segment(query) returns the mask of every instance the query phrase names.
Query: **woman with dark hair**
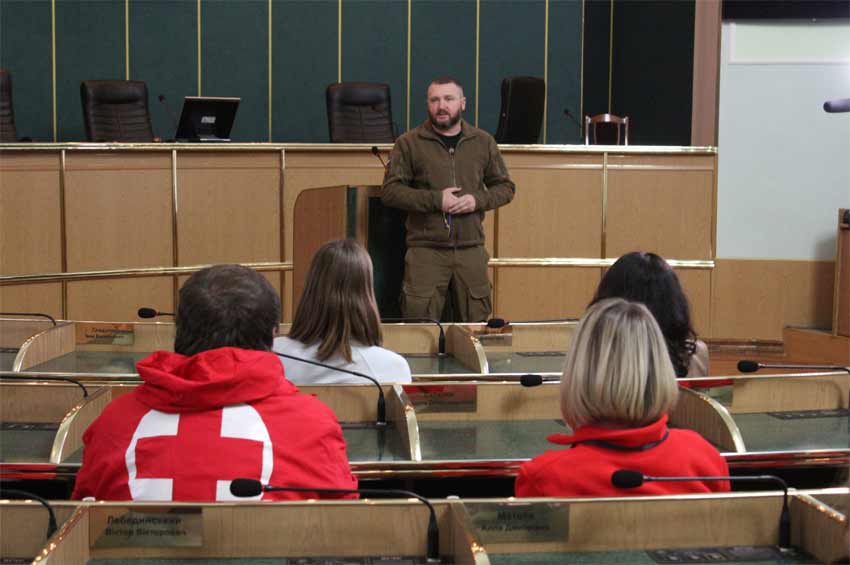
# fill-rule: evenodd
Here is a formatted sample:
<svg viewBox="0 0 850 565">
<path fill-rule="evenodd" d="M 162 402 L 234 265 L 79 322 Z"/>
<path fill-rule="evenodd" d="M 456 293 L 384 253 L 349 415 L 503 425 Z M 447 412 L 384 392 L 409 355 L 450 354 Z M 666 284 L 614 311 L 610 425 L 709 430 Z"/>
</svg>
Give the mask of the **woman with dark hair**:
<svg viewBox="0 0 850 565">
<path fill-rule="evenodd" d="M 366 250 L 353 239 L 331 241 L 320 248 L 314 256 L 305 281 L 305 287 L 288 336 L 275 339 L 273 349 L 294 356 L 364 373 L 382 382 L 411 382 L 410 367 L 402 356 L 382 347 L 382 334 L 379 316 L 374 294 L 372 262 Z M 288 358 L 282 358 L 287 378 L 297 384 L 362 384 L 364 379 Z"/>
<path fill-rule="evenodd" d="M 663 258 L 653 253 L 633 252 L 622 256 L 611 266 L 601 280 L 590 306 L 608 298 L 619 298 L 643 303 L 654 316 L 663 333 L 677 378 L 708 376 L 709 356 L 707 346 L 697 338 L 692 326 L 688 301 L 676 274 Z"/>
</svg>

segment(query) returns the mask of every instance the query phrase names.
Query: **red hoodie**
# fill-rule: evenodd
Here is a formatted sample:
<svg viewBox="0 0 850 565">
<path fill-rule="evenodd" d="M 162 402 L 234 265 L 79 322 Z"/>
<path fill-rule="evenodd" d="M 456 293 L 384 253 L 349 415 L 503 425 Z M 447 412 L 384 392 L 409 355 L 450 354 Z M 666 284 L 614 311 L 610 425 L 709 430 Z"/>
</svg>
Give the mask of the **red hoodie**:
<svg viewBox="0 0 850 565">
<path fill-rule="evenodd" d="M 100 500 L 238 501 L 229 492 L 230 480 L 241 477 L 257 479 L 265 484 L 350 489 L 358 488 L 349 468 L 342 431 L 331 409 L 312 396 L 302 394 L 285 378 L 278 357 L 266 352 L 227 347 L 206 351 L 190 357 L 170 352 L 156 352 L 136 364 L 143 383 L 135 390 L 114 400 L 85 432 L 83 461 L 72 498 L 94 497 Z M 316 493 L 263 493 L 262 499 L 321 498 Z"/>
<path fill-rule="evenodd" d="M 729 476 L 727 462 L 713 446 L 694 431 L 667 428 L 667 415 L 642 428 L 615 429 L 590 426 L 580 427 L 573 435 L 555 434 L 548 436 L 550 443 L 571 444 L 571 448 L 555 451 L 548 451 L 523 464 L 516 480 L 515 491 L 517 497 L 591 497 L 719 492 L 729 491 L 728 481 L 648 482 L 635 489 L 620 489 L 612 485 L 611 478 L 614 471 L 622 469 L 635 470 L 650 476 Z M 599 442 L 603 445 L 582 442 Z"/>
</svg>

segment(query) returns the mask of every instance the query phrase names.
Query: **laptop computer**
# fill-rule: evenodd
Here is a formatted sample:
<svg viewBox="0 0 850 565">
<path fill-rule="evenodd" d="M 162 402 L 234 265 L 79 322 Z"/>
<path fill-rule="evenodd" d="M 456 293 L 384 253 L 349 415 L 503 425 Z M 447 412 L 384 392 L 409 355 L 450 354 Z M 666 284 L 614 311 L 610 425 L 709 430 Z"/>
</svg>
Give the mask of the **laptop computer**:
<svg viewBox="0 0 850 565">
<path fill-rule="evenodd" d="M 230 142 L 230 134 L 241 98 L 232 97 L 204 97 L 186 96 L 184 100 L 183 106 L 175 137 L 176 141 L 203 142 Z"/>
</svg>

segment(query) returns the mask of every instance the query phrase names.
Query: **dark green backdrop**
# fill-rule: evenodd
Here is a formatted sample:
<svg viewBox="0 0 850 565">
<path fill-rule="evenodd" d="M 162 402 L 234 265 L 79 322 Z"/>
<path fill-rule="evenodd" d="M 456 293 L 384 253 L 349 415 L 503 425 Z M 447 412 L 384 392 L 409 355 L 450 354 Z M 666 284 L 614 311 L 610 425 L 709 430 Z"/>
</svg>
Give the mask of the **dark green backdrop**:
<svg viewBox="0 0 850 565">
<path fill-rule="evenodd" d="M 631 116 L 632 143 L 688 145 L 690 133 L 694 1 L 576 0 L 383 0 L 148 0 L 0 0 L 0 66 L 11 71 L 18 133 L 42 141 L 54 141 L 54 88 L 56 109 L 55 140 L 76 141 L 84 139 L 78 86 L 83 79 L 127 79 L 147 81 L 155 133 L 165 139 L 173 135 L 173 120 L 156 96 L 165 95 L 173 112 L 178 114 L 183 96 L 199 94 L 242 97 L 232 137 L 236 141 L 327 142 L 324 88 L 336 80 L 385 82 L 391 85 L 394 120 L 400 133 L 425 119 L 424 94 L 431 77 L 450 74 L 463 81 L 468 102 L 466 118 L 493 133 L 497 127 L 501 78 L 513 75 L 544 75 L 548 69 L 546 143 L 579 143 L 579 128 L 563 116 L 566 107 L 574 114 L 607 112 L 610 90 L 613 113 Z M 609 58 L 610 13 L 614 12 L 613 57 Z M 609 59 L 614 63 L 609 84 Z M 406 90 L 410 73 L 410 101 Z"/>
</svg>

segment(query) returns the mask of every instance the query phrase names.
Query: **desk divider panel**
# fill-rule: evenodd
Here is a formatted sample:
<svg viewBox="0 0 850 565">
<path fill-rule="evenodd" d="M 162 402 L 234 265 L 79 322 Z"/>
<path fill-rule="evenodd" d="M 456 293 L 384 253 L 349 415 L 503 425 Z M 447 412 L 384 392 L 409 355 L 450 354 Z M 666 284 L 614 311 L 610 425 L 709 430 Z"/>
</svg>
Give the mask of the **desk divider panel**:
<svg viewBox="0 0 850 565">
<path fill-rule="evenodd" d="M 480 342 L 466 327 L 458 325 L 450 325 L 446 330 L 446 353 L 451 355 L 474 373 L 485 373 L 489 372 L 488 363 Z"/>
<path fill-rule="evenodd" d="M 13 370 L 21 371 L 71 352 L 75 350 L 75 323 L 62 323 L 30 338 L 21 346 L 14 363 Z"/>
<path fill-rule="evenodd" d="M 0 321 L 0 348 L 8 348 L 10 349 L 19 348 L 30 338 L 42 332 L 54 327 L 51 321 L 32 318 L 21 318 L 3 317 Z"/>
<path fill-rule="evenodd" d="M 848 408 L 848 397 L 850 397 L 850 374 L 842 372 L 814 374 L 796 377 L 791 375 L 757 376 L 735 379 L 733 385 L 733 394 L 730 412 L 735 414 L 813 410 L 830 410 Z"/>
<path fill-rule="evenodd" d="M 56 464 L 62 463 L 77 451 L 83 449 L 83 435 L 88 428 L 101 414 L 112 399 L 111 389 L 107 387 L 102 387 L 92 393 L 83 401 L 71 409 L 61 422 L 55 438 L 49 462 Z"/>
<path fill-rule="evenodd" d="M 811 553 L 823 563 L 833 563 L 847 557 L 850 538 L 847 516 L 839 513 L 810 495 L 800 493 L 795 495 L 791 501 L 789 509 L 791 514 L 792 530 L 792 544 L 808 548 Z"/>
<path fill-rule="evenodd" d="M 38 554 L 45 545 L 45 538 L 48 522 L 48 512 L 40 503 L 33 501 L 14 500 L 0 505 L 0 526 L 2 530 L 0 537 L 0 561 L 7 559 L 22 558 L 31 559 Z M 68 520 L 78 506 L 79 502 L 52 501 L 51 505 L 56 517 L 57 525 L 61 525 Z"/>
<path fill-rule="evenodd" d="M 725 407 L 705 394 L 680 386 L 678 402 L 669 416 L 670 425 L 680 428 L 695 430 L 707 440 L 712 443 L 722 452 L 729 452 L 744 453 L 746 449 L 741 433 L 734 421 Z"/>
<path fill-rule="evenodd" d="M 41 384 L 37 375 L 33 374 L 30 382 L 25 383 L 18 381 L 5 381 L 0 384 L 0 416 L 3 422 L 26 422 L 51 423 L 58 424 L 77 405 L 83 401 L 83 395 L 80 388 L 72 384 Z"/>
</svg>

